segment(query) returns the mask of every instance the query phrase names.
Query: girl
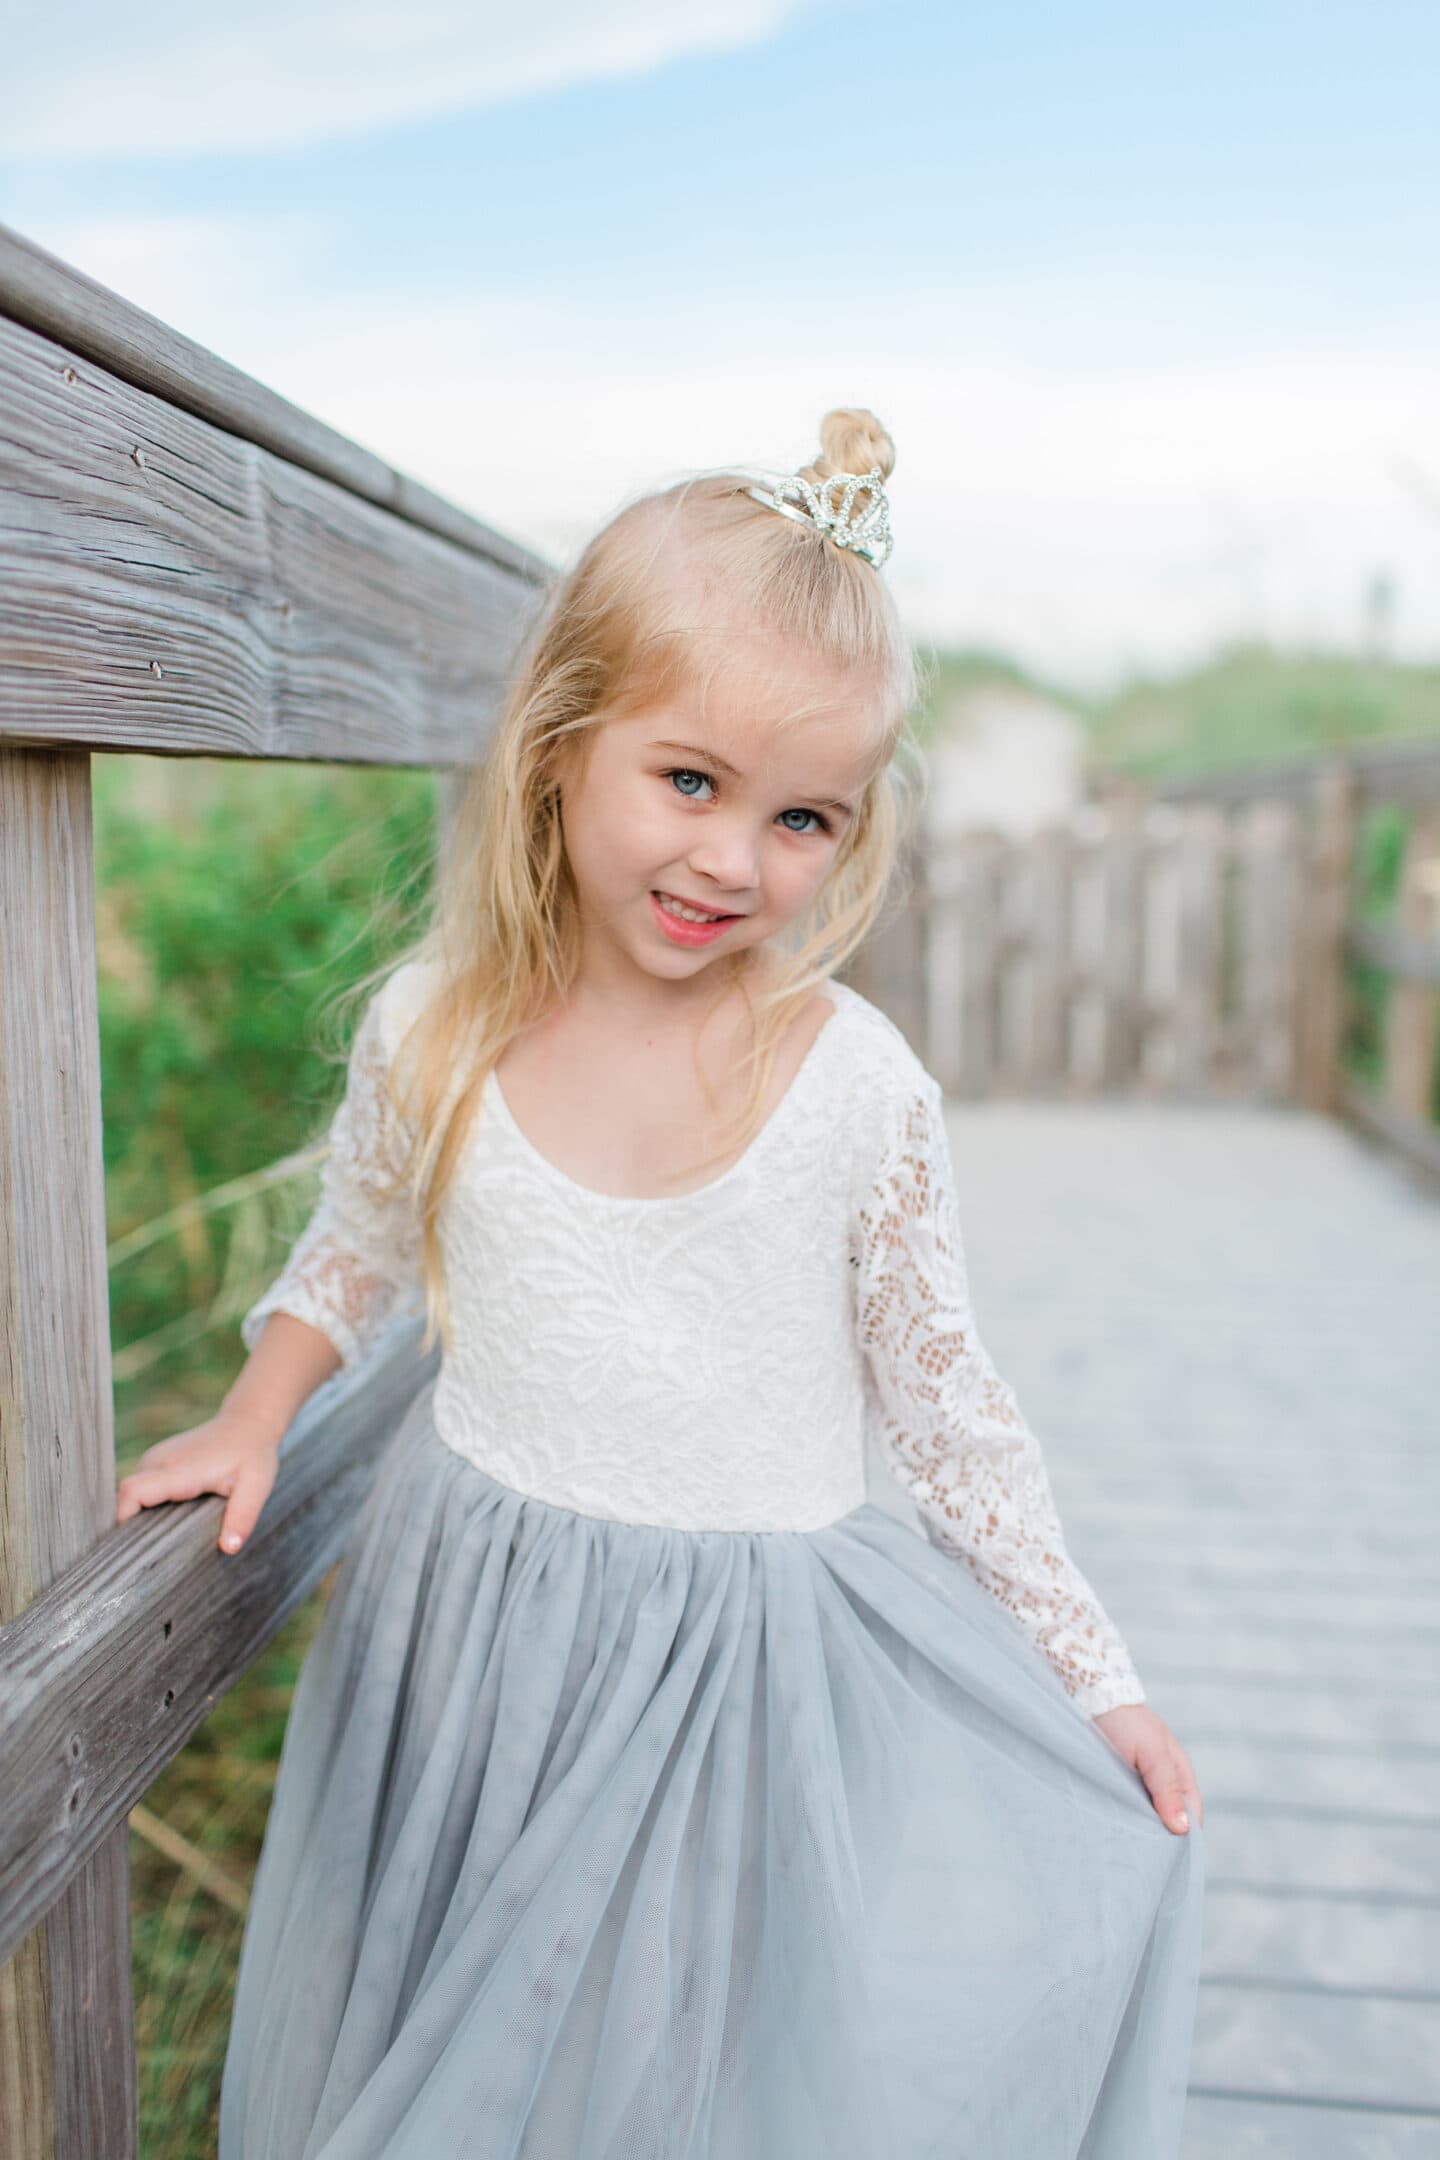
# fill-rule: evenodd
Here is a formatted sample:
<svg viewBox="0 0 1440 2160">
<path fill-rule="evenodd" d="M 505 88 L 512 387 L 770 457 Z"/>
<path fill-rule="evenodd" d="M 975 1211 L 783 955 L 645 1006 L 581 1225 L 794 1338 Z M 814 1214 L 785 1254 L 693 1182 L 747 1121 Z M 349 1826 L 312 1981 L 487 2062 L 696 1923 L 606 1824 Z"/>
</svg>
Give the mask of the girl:
<svg viewBox="0 0 1440 2160">
<path fill-rule="evenodd" d="M 939 1088 L 894 1024 L 838 975 L 878 915 L 894 855 L 913 662 L 884 579 L 892 442 L 869 411 L 834 410 L 822 424 L 823 456 L 776 488 L 713 472 L 631 503 L 594 538 L 552 596 L 457 820 L 430 928 L 365 1007 L 316 1211 L 241 1331 L 252 1356 L 213 1421 L 153 1448 L 119 1488 L 117 1514 L 210 1490 L 226 1495 L 221 1548 L 243 1547 L 275 1479 L 280 1440 L 301 1400 L 422 1295 L 440 1370 L 416 1393 L 372 1486 L 297 1686 L 243 1946 L 220 2108 L 220 2160 L 1164 2160 L 1178 2151 L 1196 1990 L 1203 1879 L 1199 1800 L 1187 1755 L 1150 1706 L 1119 1635 L 1066 1550 L 1038 1445 L 975 1333 Z M 866 1498 L 867 1433 L 916 1506 L 908 1523 Z"/>
</svg>

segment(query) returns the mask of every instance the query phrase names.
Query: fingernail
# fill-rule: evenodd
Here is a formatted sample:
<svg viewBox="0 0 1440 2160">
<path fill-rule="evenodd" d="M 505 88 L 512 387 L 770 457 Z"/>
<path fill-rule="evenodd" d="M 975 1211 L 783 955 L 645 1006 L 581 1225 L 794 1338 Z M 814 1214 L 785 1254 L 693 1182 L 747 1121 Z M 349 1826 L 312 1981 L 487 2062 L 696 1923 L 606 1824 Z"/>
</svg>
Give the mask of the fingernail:
<svg viewBox="0 0 1440 2160">
<path fill-rule="evenodd" d="M 230 1532 L 223 1535 L 221 1541 L 223 1548 L 228 1551 L 233 1552 L 238 1549 L 241 1541 L 238 1533 Z"/>
<path fill-rule="evenodd" d="M 1178 1824 L 1181 1829 L 1188 1829 L 1189 1823 L 1188 1812 L 1182 1809 L 1177 1816 L 1177 1820 Z"/>
</svg>

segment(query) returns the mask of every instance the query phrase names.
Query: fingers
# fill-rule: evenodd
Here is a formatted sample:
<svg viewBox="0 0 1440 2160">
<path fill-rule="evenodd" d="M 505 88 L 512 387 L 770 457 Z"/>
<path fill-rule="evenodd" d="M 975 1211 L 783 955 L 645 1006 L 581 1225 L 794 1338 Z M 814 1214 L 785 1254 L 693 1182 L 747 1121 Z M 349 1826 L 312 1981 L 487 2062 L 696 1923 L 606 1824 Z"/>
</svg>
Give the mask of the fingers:
<svg viewBox="0 0 1440 2160">
<path fill-rule="evenodd" d="M 1180 1752 L 1167 1747 L 1141 1760 L 1137 1764 L 1157 1812 L 1168 1827 L 1178 1834 L 1185 1834 L 1190 1828 L 1192 1803 L 1195 1809 L 1195 1820 L 1200 1822 L 1199 1801 L 1193 1774 Z"/>
<path fill-rule="evenodd" d="M 219 1539 L 220 1549 L 228 1554 L 238 1551 L 251 1534 L 274 1482 L 274 1468 L 266 1459 L 247 1465 L 239 1472 L 225 1508 Z"/>
<path fill-rule="evenodd" d="M 1195 1774 L 1186 1752 L 1159 1716 L 1147 1704 L 1103 1714 L 1092 1721 L 1113 1748 L 1140 1774 L 1159 1816 L 1174 1833 L 1184 1836 L 1192 1825 L 1203 1826 L 1204 1815 Z M 1110 1723 L 1118 1724 L 1118 1730 L 1110 1731 Z"/>
<path fill-rule="evenodd" d="M 1192 1820 L 1203 1826 L 1204 1810 L 1194 1770 L 1184 1750 L 1176 1742 L 1175 1749 L 1183 1795 L 1183 1802 L 1190 1814 Z"/>
<path fill-rule="evenodd" d="M 276 1459 L 268 1453 L 220 1470 L 175 1461 L 133 1471 L 117 1484 L 115 1524 L 123 1524 L 145 1508 L 219 1492 L 227 1499 L 218 1540 L 219 1548 L 226 1553 L 237 1552 L 250 1536 L 275 1481 Z"/>
<path fill-rule="evenodd" d="M 1187 1801 L 1187 1790 L 1176 1776 L 1158 1780 L 1150 1788 L 1155 1807 L 1164 1822 L 1175 1832 L 1183 1834 L 1188 1831 L 1190 1823 Z"/>
<path fill-rule="evenodd" d="M 197 1472 L 176 1464 L 136 1469 L 117 1484 L 116 1523 L 123 1523 L 145 1507 L 157 1505 L 165 1501 L 195 1498 L 214 1488 L 202 1481 Z"/>
</svg>

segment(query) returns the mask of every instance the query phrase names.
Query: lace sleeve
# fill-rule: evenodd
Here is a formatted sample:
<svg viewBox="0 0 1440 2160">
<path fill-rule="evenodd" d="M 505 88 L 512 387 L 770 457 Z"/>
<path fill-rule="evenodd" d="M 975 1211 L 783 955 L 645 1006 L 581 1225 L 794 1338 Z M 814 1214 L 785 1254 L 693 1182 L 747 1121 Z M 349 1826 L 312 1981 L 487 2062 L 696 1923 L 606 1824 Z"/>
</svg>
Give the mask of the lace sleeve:
<svg viewBox="0 0 1440 2160">
<path fill-rule="evenodd" d="M 860 1171 L 855 1206 L 857 1322 L 881 1416 L 880 1436 L 888 1465 L 915 1501 L 930 1541 L 959 1555 L 1054 1667 L 1073 1701 L 1087 1715 L 1146 1698 L 1125 1644 L 1069 1555 L 1039 1444 L 979 1339 L 971 1306 L 940 1087 L 927 1075 L 893 1104 L 884 1141 Z"/>
<path fill-rule="evenodd" d="M 382 990 L 369 1005 L 352 1045 L 345 1093 L 332 1121 L 319 1201 L 291 1250 L 281 1274 L 242 1318 L 240 1332 L 246 1350 L 254 1350 L 268 1314 L 280 1310 L 302 1319 L 328 1335 L 346 1369 L 359 1363 L 399 1304 L 419 1291 L 422 1229 L 406 1176 L 408 1136 L 386 1086 L 387 1058 L 381 1023 Z"/>
</svg>

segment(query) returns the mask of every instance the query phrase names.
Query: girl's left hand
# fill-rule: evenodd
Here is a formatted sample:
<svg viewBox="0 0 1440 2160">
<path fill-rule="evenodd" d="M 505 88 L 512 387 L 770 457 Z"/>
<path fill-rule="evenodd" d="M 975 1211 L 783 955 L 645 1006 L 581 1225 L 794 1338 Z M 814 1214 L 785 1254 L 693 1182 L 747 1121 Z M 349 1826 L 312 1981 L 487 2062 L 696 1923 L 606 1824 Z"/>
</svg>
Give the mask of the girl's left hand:
<svg viewBox="0 0 1440 2160">
<path fill-rule="evenodd" d="M 1139 1771 L 1161 1819 L 1175 1832 L 1183 1834 L 1188 1830 L 1187 1809 L 1193 1810 L 1193 1819 L 1203 1826 L 1204 1814 L 1195 1775 L 1186 1752 L 1161 1718 L 1145 1703 L 1121 1705 L 1096 1715 L 1091 1719 L 1126 1762 Z"/>
</svg>

